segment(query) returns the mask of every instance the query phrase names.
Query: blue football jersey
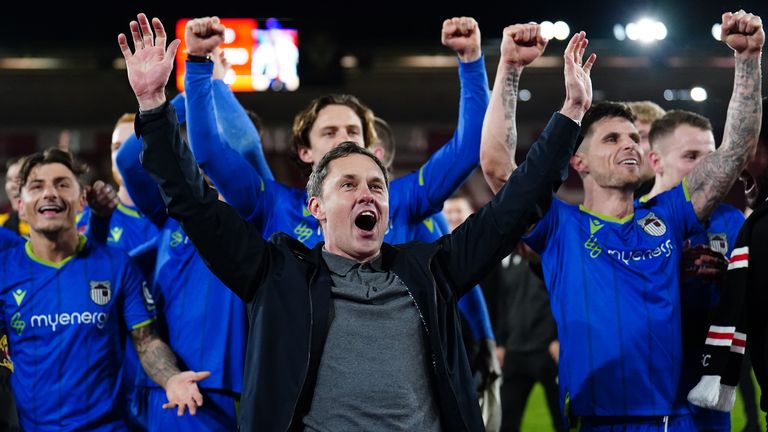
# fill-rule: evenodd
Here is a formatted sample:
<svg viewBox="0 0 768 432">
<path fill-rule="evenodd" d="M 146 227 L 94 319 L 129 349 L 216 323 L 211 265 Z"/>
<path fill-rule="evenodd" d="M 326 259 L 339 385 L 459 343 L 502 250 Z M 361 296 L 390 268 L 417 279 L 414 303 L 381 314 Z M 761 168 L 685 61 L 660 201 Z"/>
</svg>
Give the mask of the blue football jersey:
<svg viewBox="0 0 768 432">
<path fill-rule="evenodd" d="M 107 241 L 107 245 L 118 247 L 124 251 L 129 252 L 139 246 L 144 244 L 158 235 L 158 231 L 154 224 L 148 219 L 140 214 L 138 210 L 120 202 L 110 218 L 109 230 Z M 90 207 L 86 206 L 83 212 L 77 218 L 78 229 L 82 234 L 86 230 L 92 214 Z"/>
<path fill-rule="evenodd" d="M 561 344 L 559 370 L 561 400 L 569 414 L 580 416 L 639 416 L 688 414 L 687 402 L 679 397 L 682 356 L 679 271 L 684 239 L 704 230 L 696 217 L 684 183 L 643 203 L 636 203 L 633 213 L 620 220 L 590 212 L 581 206 L 570 205 L 555 199 L 547 213 L 525 240 L 542 258 L 542 265 Z"/>
<path fill-rule="evenodd" d="M 0 322 L 9 337 L 9 350 L 14 369 L 11 380 L 18 407 L 21 425 L 24 430 L 125 430 L 120 367 L 123 363 L 125 338 L 128 331 L 148 324 L 154 320 L 153 303 L 142 277 L 125 252 L 89 242 L 82 236 L 80 246 L 75 255 L 58 264 L 45 261 L 35 256 L 30 243 L 5 251 L 0 260 Z"/>
</svg>

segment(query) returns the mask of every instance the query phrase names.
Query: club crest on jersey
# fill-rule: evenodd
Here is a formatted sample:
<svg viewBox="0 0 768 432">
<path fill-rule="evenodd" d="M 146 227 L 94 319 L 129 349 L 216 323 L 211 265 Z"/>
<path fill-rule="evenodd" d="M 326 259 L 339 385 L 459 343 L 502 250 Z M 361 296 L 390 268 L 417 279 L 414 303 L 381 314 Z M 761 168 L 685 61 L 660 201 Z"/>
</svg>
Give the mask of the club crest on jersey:
<svg viewBox="0 0 768 432">
<path fill-rule="evenodd" d="M 102 306 L 107 304 L 111 299 L 112 294 L 111 285 L 111 281 L 90 281 L 90 297 L 92 301 L 98 305 Z"/>
<path fill-rule="evenodd" d="M 667 228 L 663 221 L 657 217 L 654 213 L 650 212 L 644 217 L 638 220 L 637 222 L 644 230 L 647 234 L 654 236 L 661 236 L 665 234 L 667 230 Z"/>
<path fill-rule="evenodd" d="M 708 233 L 709 241 L 710 248 L 714 251 L 721 253 L 721 254 L 726 255 L 728 250 L 728 246 L 727 237 L 725 233 Z"/>
</svg>

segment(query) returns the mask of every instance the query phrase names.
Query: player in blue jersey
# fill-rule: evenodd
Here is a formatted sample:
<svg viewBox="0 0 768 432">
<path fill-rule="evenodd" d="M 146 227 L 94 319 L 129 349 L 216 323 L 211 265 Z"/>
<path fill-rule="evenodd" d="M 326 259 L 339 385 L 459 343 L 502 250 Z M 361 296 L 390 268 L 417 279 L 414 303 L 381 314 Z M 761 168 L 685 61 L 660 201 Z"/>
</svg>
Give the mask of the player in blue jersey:
<svg viewBox="0 0 768 432">
<path fill-rule="evenodd" d="M 568 414 L 580 418 L 582 430 L 694 430 L 685 400 L 679 397 L 682 363 L 678 272 L 683 241 L 702 230 L 700 221 L 707 221 L 755 149 L 760 117 L 760 54 L 764 37 L 759 18 L 742 11 L 723 15 L 724 42 L 735 51 L 736 77 L 722 146 L 694 168 L 679 186 L 635 207 L 631 196 L 641 180 L 640 167 L 644 157 L 631 113 L 624 105 L 611 103 L 596 105 L 586 114 L 582 126 L 583 139 L 570 164 L 583 180 L 585 194 L 582 206 L 572 206 L 557 199 L 526 240 L 540 254 L 561 344 L 559 374 L 562 401 Z M 505 120 L 515 115 L 503 100 L 514 100 L 520 71 L 526 54 L 542 44 L 536 33 L 519 27 L 511 31 L 518 59 L 496 83 L 511 83 L 499 89 L 499 103 L 492 97 L 485 127 L 493 134 L 486 134 L 482 145 L 488 149 L 501 148 L 496 158 L 481 158 L 481 163 L 493 159 L 510 173 L 510 163 L 500 155 L 509 154 L 510 137 L 516 139 L 514 128 Z M 503 177 L 503 169 L 488 172 L 485 177 Z"/>
<path fill-rule="evenodd" d="M 234 430 L 236 426 L 236 407 L 242 387 L 243 360 L 245 356 L 246 312 L 244 303 L 228 289 L 208 270 L 178 222 L 168 218 L 158 186 L 143 169 L 138 161 L 142 143 L 132 135 L 123 144 L 117 155 L 116 162 L 126 186 L 136 205 L 160 230 L 152 291 L 161 314 L 161 327 L 167 332 L 169 344 L 183 363 L 194 369 L 211 370 L 211 377 L 200 383 L 201 392 L 209 403 L 199 409 L 195 417 L 178 417 L 157 407 L 156 400 L 162 398 L 162 389 L 149 387 L 148 426 L 149 430 Z M 177 115 L 180 122 L 185 120 L 183 96 L 179 95 L 171 101 L 177 109 Z"/>
<path fill-rule="evenodd" d="M 684 249 L 683 278 L 681 285 L 683 360 L 681 398 L 698 383 L 698 364 L 701 360 L 698 354 L 709 327 L 709 316 L 719 300 L 719 285 L 712 280 L 715 275 L 708 275 L 704 272 L 719 272 L 721 277 L 728 265 L 725 256 L 729 256 L 745 218 L 739 210 L 727 204 L 721 204 L 714 210 L 704 233 L 698 234 L 688 239 L 687 249 Z M 653 122 L 649 135 L 651 151 L 647 158 L 656 175 L 654 185 L 650 193 L 639 200 L 646 201 L 677 186 L 690 171 L 708 155 L 715 151 L 715 141 L 709 119 L 689 111 L 673 110 Z M 698 431 L 726 432 L 731 430 L 730 413 L 711 410 L 689 404 Z M 700 262 L 707 259 L 711 261 L 716 260 L 713 264 Z M 699 271 L 705 274 L 696 275 Z"/>
<path fill-rule="evenodd" d="M 128 252 L 154 239 L 158 233 L 157 228 L 147 218 L 140 214 L 125 186 L 116 164 L 116 156 L 121 145 L 134 133 L 133 126 L 135 114 L 125 114 L 118 119 L 113 132 L 111 145 L 112 171 L 113 178 L 117 186 L 118 205 L 110 217 L 107 238 L 107 245 L 118 247 Z M 78 219 L 78 225 L 81 229 L 88 224 L 91 218 L 91 208 L 87 206 Z"/>
<path fill-rule="evenodd" d="M 165 407 L 177 407 L 179 416 L 188 408 L 193 415 L 204 401 L 195 383 L 208 376 L 208 372 L 179 372 L 175 356 L 155 331 L 153 305 L 143 284 L 141 276 L 124 252 L 90 242 L 78 234 L 74 217 L 85 203 L 84 190 L 77 177 L 81 169 L 69 153 L 52 149 L 26 158 L 20 173 L 21 196 L 19 208 L 20 216 L 31 225 L 30 240 L 24 245 L 7 250 L 0 261 L 0 322 L 9 337 L 9 352 L 13 365 L 12 383 L 18 406 L 22 429 L 30 430 L 126 430 L 121 403 L 122 384 L 119 370 L 122 363 L 125 331 L 129 331 L 146 372 L 165 389 L 168 402 L 163 401 Z"/>
</svg>

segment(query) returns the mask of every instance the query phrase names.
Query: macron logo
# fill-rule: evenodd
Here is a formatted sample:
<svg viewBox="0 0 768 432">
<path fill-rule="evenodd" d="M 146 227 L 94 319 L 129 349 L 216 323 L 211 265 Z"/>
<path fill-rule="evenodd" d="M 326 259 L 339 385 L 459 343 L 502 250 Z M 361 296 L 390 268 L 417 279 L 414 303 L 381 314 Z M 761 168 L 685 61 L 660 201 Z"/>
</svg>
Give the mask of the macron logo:
<svg viewBox="0 0 768 432">
<path fill-rule="evenodd" d="M 94 325 L 101 330 L 109 318 L 109 314 L 104 312 L 74 312 L 72 313 L 62 313 L 42 315 L 35 315 L 31 317 L 30 323 L 33 328 L 38 327 L 50 327 L 54 333 L 58 326 L 79 325 Z"/>
</svg>

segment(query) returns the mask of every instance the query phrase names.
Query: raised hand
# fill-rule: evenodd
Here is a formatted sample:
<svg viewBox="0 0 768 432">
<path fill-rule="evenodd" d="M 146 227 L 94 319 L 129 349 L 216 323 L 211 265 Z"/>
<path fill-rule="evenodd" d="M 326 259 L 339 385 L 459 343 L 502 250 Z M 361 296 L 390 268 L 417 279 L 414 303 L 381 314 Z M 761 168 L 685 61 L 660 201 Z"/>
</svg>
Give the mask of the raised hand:
<svg viewBox="0 0 768 432">
<path fill-rule="evenodd" d="M 735 13 L 727 12 L 722 15 L 721 34 L 721 40 L 738 54 L 751 55 L 759 55 L 762 49 L 765 39 L 765 35 L 762 24 L 761 18 L 745 11 L 741 10 Z"/>
<path fill-rule="evenodd" d="M 187 52 L 192 55 L 205 56 L 211 55 L 216 48 L 223 42 L 224 38 L 225 26 L 221 24 L 219 17 L 204 17 L 191 20 L 186 24 L 185 33 L 185 40 L 187 47 Z"/>
<path fill-rule="evenodd" d="M 201 372 L 185 371 L 172 376 L 168 379 L 165 389 L 168 402 L 162 405 L 162 409 L 168 409 L 177 408 L 177 415 L 182 416 L 187 408 L 191 415 L 195 415 L 198 407 L 203 405 L 203 397 L 198 388 L 197 382 L 210 377 L 210 372 Z"/>
<path fill-rule="evenodd" d="M 165 103 L 165 88 L 173 67 L 173 62 L 180 40 L 175 39 L 165 49 L 166 33 L 162 24 L 159 19 L 153 17 L 152 24 L 155 32 L 154 36 L 145 13 L 139 13 L 138 22 L 134 21 L 129 22 L 134 45 L 134 52 L 132 53 L 128 45 L 126 36 L 121 33 L 118 37 L 118 43 L 125 59 L 129 82 L 137 98 L 141 111 L 149 110 L 157 107 Z"/>
<path fill-rule="evenodd" d="M 501 61 L 514 66 L 518 66 L 522 67 L 526 66 L 542 55 L 547 45 L 548 40 L 542 37 L 539 24 L 517 24 L 506 27 L 503 31 L 503 37 L 501 45 Z"/>
<path fill-rule="evenodd" d="M 442 27 L 441 40 L 442 44 L 456 52 L 461 62 L 466 63 L 474 61 L 481 57 L 481 41 L 478 23 L 472 17 L 459 17 L 445 20 Z"/>
<path fill-rule="evenodd" d="M 214 67 L 212 77 L 214 79 L 224 80 L 227 74 L 231 67 L 225 56 L 224 50 L 220 48 L 216 48 L 213 52 L 211 58 L 214 64 Z"/>
<path fill-rule="evenodd" d="M 95 214 L 100 217 L 109 217 L 118 205 L 119 201 L 116 192 L 112 186 L 100 180 L 98 180 L 91 186 L 86 187 L 86 199 L 91 210 Z"/>
<path fill-rule="evenodd" d="M 596 59 L 596 55 L 593 52 L 584 63 L 583 58 L 588 42 L 584 31 L 575 34 L 569 42 L 564 54 L 564 68 L 566 97 L 564 105 L 561 113 L 579 122 L 591 105 L 592 99 L 592 85 L 590 75 L 591 69 Z"/>
</svg>

